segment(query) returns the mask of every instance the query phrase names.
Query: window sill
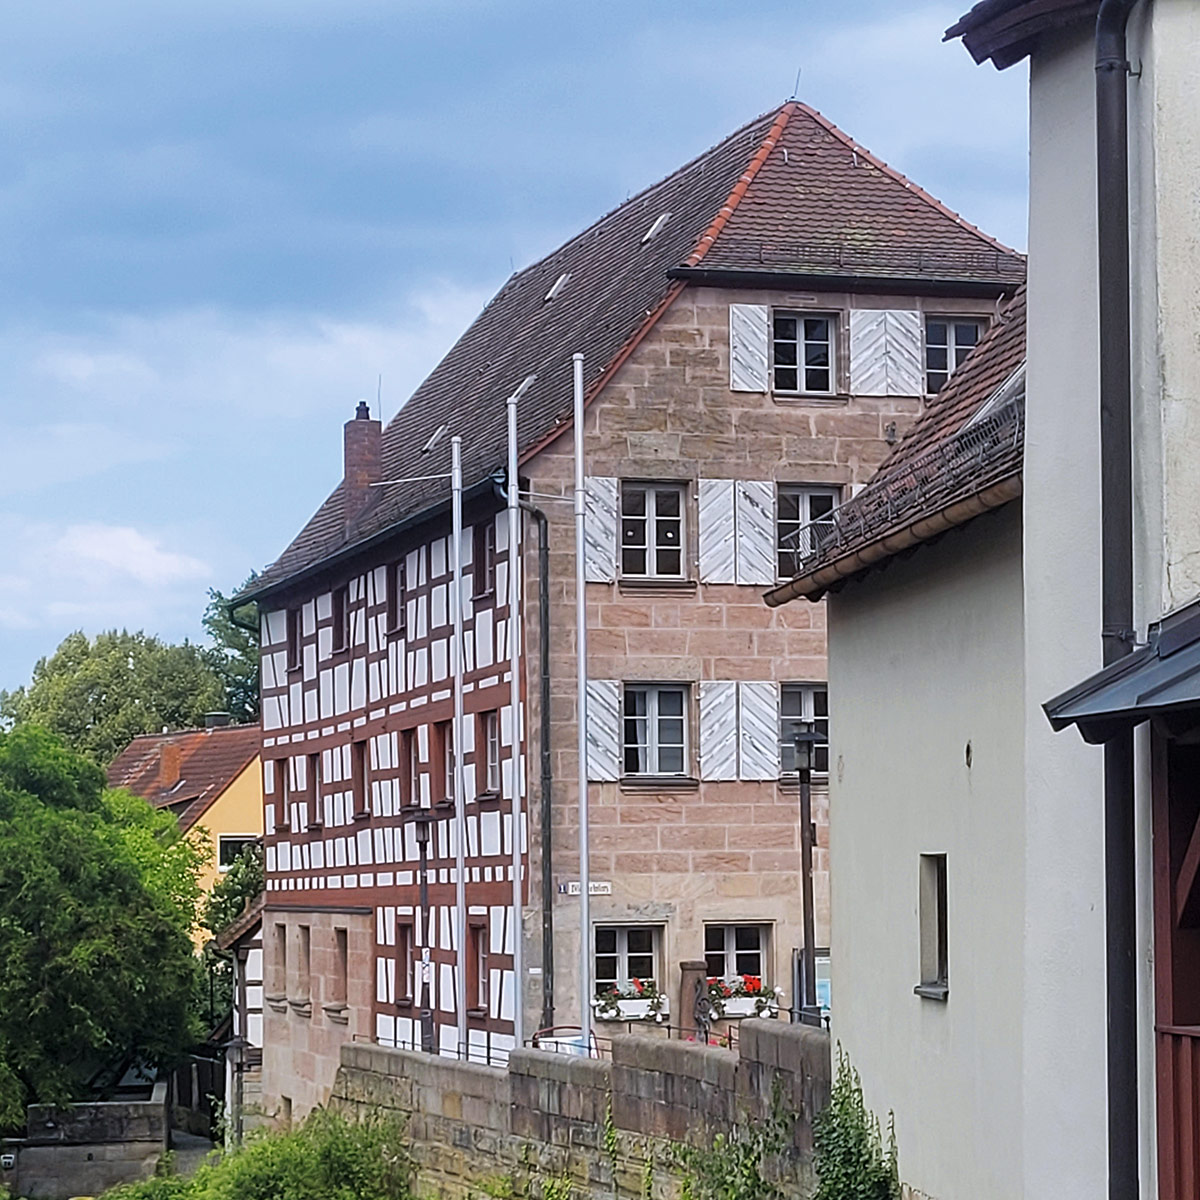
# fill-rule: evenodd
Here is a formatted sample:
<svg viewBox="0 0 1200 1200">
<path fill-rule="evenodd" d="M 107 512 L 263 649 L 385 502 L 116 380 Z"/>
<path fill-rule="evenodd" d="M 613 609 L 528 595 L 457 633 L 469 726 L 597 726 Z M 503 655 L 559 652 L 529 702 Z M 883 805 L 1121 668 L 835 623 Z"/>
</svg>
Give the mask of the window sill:
<svg viewBox="0 0 1200 1200">
<path fill-rule="evenodd" d="M 290 822 L 280 822 L 275 825 L 275 833 L 286 833 L 290 834 L 292 831 Z"/>
<path fill-rule="evenodd" d="M 303 672 L 303 662 L 298 662 L 296 663 L 289 663 L 286 668 L 286 672 L 289 677 Z"/>
<path fill-rule="evenodd" d="M 480 1019 L 486 1019 L 488 1015 L 487 1007 L 481 1006 L 468 1007 L 466 1015 L 471 1018 Z"/>
<path fill-rule="evenodd" d="M 913 988 L 914 994 L 921 998 L 945 1003 L 948 999 L 949 989 L 947 984 L 923 983 Z"/>
<path fill-rule="evenodd" d="M 847 393 L 823 394 L 787 393 L 770 392 L 770 397 L 773 403 L 788 407 L 839 407 L 846 406 L 852 397 Z"/>
<path fill-rule="evenodd" d="M 385 635 L 389 638 L 400 637 L 404 637 L 406 632 L 406 626 L 401 624 L 393 627 L 385 628 Z"/>
<path fill-rule="evenodd" d="M 670 792 L 696 791 L 699 787 L 699 780 L 693 777 L 685 776 L 625 775 L 618 780 L 621 791 L 646 792 Z"/>
<path fill-rule="evenodd" d="M 662 595 L 677 594 L 681 592 L 695 592 L 699 586 L 695 579 L 662 577 L 621 577 L 618 581 L 618 590 L 623 594 L 637 594 Z"/>
<path fill-rule="evenodd" d="M 297 1016 L 304 1018 L 311 1018 L 312 1014 L 312 1003 L 311 999 L 289 999 L 288 1004 Z"/>
<path fill-rule="evenodd" d="M 319 833 L 323 831 L 324 827 L 324 822 L 321 820 L 314 820 L 307 823 L 307 832 L 312 832 Z"/>
<path fill-rule="evenodd" d="M 472 594 L 471 599 L 473 603 L 493 599 L 496 591 L 492 588 L 481 592 Z"/>
<path fill-rule="evenodd" d="M 343 1003 L 337 1004 L 323 1005 L 323 1010 L 329 1020 L 335 1023 L 344 1025 L 349 1023 L 349 1019 L 348 1006 Z"/>
<path fill-rule="evenodd" d="M 354 822 L 369 820 L 371 816 L 370 810 L 365 810 L 353 813 L 351 818 Z"/>
<path fill-rule="evenodd" d="M 277 1012 L 287 1012 L 288 1003 L 286 995 L 269 995 L 271 996 L 264 996 L 265 1003 L 273 1010 Z"/>
<path fill-rule="evenodd" d="M 502 796 L 499 791 L 485 791 L 476 795 L 475 800 L 477 804 L 484 808 L 497 808 L 501 806 Z"/>
<path fill-rule="evenodd" d="M 798 793 L 800 787 L 798 775 L 794 772 L 780 775 L 778 782 L 781 791 Z M 827 790 L 829 782 L 828 773 L 815 774 L 810 775 L 810 787 L 815 790 Z"/>
<path fill-rule="evenodd" d="M 411 996 L 406 996 L 396 1000 L 395 1002 L 397 1007 L 403 1009 L 411 1009 L 414 1004 L 414 998 Z"/>
</svg>

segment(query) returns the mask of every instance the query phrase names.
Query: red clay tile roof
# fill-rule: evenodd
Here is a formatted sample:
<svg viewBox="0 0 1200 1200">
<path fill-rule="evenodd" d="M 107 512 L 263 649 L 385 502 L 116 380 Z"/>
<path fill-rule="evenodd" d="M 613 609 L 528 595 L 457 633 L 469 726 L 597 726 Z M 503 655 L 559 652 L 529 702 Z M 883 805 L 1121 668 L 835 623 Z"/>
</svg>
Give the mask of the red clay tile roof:
<svg viewBox="0 0 1200 1200">
<path fill-rule="evenodd" d="M 721 271 L 759 269 L 769 260 L 772 269 L 841 277 L 850 265 L 862 277 L 967 280 L 1001 294 L 1024 279 L 1024 258 L 979 232 L 863 150 L 813 110 L 793 101 L 745 126 L 664 180 L 631 198 L 550 255 L 511 277 L 383 431 L 383 479 L 432 475 L 448 468 L 449 440 L 423 458 L 418 451 L 443 423 L 463 432 L 463 472 L 468 489 L 503 471 L 505 459 L 505 399 L 528 374 L 537 376 L 520 405 L 518 440 L 524 460 L 570 426 L 572 353 L 583 352 L 588 399 L 592 398 L 685 285 L 669 275 L 701 266 Z M 346 535 L 340 484 L 280 557 L 260 575 L 246 597 L 262 596 L 396 528 L 397 524 L 437 510 L 438 484 L 414 483 L 378 488 L 379 496 Z M 654 237 L 645 237 L 663 213 L 671 215 Z M 563 275 L 567 283 L 551 301 L 545 296 Z"/>
<path fill-rule="evenodd" d="M 109 786 L 124 788 L 144 798 L 156 807 L 169 807 L 178 815 L 181 829 L 186 830 L 195 825 L 209 806 L 259 753 L 261 729 L 257 724 L 137 736 L 108 767 Z"/>
<path fill-rule="evenodd" d="M 944 41 L 960 38 L 978 64 L 990 59 L 998 69 L 1005 69 L 1030 54 L 1042 34 L 1081 21 L 1094 21 L 1100 0 L 981 0 L 944 34 Z"/>
<path fill-rule="evenodd" d="M 1026 308 L 1024 287 L 1020 289 L 978 346 L 883 463 L 863 491 L 835 511 L 832 529 L 809 527 L 815 545 L 800 574 L 766 594 L 767 603 L 774 606 L 800 596 L 812 600 L 895 555 L 1020 495 L 1023 458 Z"/>
</svg>

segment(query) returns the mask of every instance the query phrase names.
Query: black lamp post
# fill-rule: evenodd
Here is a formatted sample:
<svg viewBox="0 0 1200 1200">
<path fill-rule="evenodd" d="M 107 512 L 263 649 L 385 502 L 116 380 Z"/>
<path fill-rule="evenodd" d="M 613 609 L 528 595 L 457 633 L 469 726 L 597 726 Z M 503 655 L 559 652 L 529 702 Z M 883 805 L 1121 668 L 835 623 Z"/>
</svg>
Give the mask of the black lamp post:
<svg viewBox="0 0 1200 1200">
<path fill-rule="evenodd" d="M 430 972 L 428 968 L 428 948 L 426 941 L 429 926 L 428 917 L 429 910 L 428 893 L 428 849 L 431 813 L 423 808 L 414 817 L 414 833 L 419 852 L 419 900 L 421 912 L 421 998 L 420 1019 L 422 1052 L 435 1053 L 434 1041 L 433 1014 L 430 1005 Z"/>
<path fill-rule="evenodd" d="M 794 747 L 800 797 L 801 869 L 802 879 L 804 944 L 801 953 L 803 992 L 800 1013 L 800 1022 L 820 1027 L 822 1021 L 816 995 L 815 932 L 812 860 L 814 833 L 811 810 L 811 779 L 814 745 L 821 740 L 813 721 L 799 721 L 794 736 Z"/>
</svg>

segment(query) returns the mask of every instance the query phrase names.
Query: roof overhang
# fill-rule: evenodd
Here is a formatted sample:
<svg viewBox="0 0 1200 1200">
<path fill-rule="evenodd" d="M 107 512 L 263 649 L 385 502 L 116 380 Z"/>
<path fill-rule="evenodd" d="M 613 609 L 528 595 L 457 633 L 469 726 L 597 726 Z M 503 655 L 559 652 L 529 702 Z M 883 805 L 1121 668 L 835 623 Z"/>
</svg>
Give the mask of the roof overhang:
<svg viewBox="0 0 1200 1200">
<path fill-rule="evenodd" d="M 1055 732 L 1075 724 L 1086 742 L 1101 744 L 1120 732 L 1152 718 L 1165 718 L 1169 723 L 1194 724 L 1195 720 L 1180 722 L 1186 712 L 1200 719 L 1200 600 L 1195 601 L 1151 627 L 1147 644 L 1042 705 Z"/>
<path fill-rule="evenodd" d="M 1081 22 L 1094 20 L 1099 7 L 1099 0 L 982 0 L 945 32 L 944 41 L 960 38 L 976 62 L 981 64 L 989 59 L 1001 71 L 1029 56 L 1043 34 Z"/>
<path fill-rule="evenodd" d="M 695 285 L 742 289 L 777 289 L 864 294 L 944 296 L 996 299 L 1015 293 L 1022 283 L 1021 279 L 986 281 L 972 279 L 878 276 L 872 275 L 766 271 L 743 269 L 678 266 L 668 270 L 668 277 Z"/>
<path fill-rule="evenodd" d="M 776 607 L 798 598 L 817 601 L 827 592 L 895 556 L 939 537 L 949 530 L 960 526 L 1019 497 L 1022 492 L 1022 473 L 1016 472 L 967 497 L 959 499 L 932 513 L 924 513 L 912 522 L 827 563 L 808 573 L 799 575 L 764 594 L 767 606 Z"/>
</svg>

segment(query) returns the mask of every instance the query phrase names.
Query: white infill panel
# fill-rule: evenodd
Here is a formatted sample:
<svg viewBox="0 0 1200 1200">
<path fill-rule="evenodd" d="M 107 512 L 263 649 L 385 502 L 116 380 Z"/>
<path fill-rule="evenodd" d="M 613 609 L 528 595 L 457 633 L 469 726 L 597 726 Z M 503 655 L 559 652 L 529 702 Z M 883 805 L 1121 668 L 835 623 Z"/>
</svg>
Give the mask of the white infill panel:
<svg viewBox="0 0 1200 1200">
<path fill-rule="evenodd" d="M 849 323 L 850 389 L 852 394 L 866 396 L 883 396 L 888 394 L 887 333 L 886 311 L 880 310 L 851 310 Z"/>
<path fill-rule="evenodd" d="M 735 516 L 734 481 L 723 479 L 701 479 L 698 488 L 699 546 L 699 581 L 706 583 L 730 584 L 736 582 L 735 561 Z"/>
<path fill-rule="evenodd" d="M 588 779 L 595 782 L 614 781 L 619 778 L 620 754 L 620 682 L 606 680 L 588 680 L 587 685 L 587 725 L 586 738 Z"/>
<path fill-rule="evenodd" d="M 730 681 L 701 681 L 699 690 L 700 778 L 709 781 L 735 780 L 738 776 L 737 767 L 738 750 L 737 685 Z"/>
<path fill-rule="evenodd" d="M 775 511 L 774 488 L 772 481 L 755 481 L 737 480 L 736 485 L 736 578 L 737 584 L 768 585 L 776 581 Z"/>
<path fill-rule="evenodd" d="M 613 477 L 588 477 L 585 481 L 586 531 L 585 552 L 585 577 L 587 582 L 613 582 L 616 575 L 618 518 L 618 480 Z"/>
<path fill-rule="evenodd" d="M 737 685 L 739 701 L 739 773 L 742 780 L 777 780 L 779 775 L 779 686 L 773 682 L 742 682 Z"/>
<path fill-rule="evenodd" d="M 769 312 L 767 305 L 730 304 L 730 389 L 736 391 L 767 392 L 768 386 Z"/>
<path fill-rule="evenodd" d="M 892 310 L 887 315 L 888 377 L 889 395 L 919 397 L 925 393 L 924 352 L 924 336 L 922 314 L 912 310 Z"/>
</svg>

